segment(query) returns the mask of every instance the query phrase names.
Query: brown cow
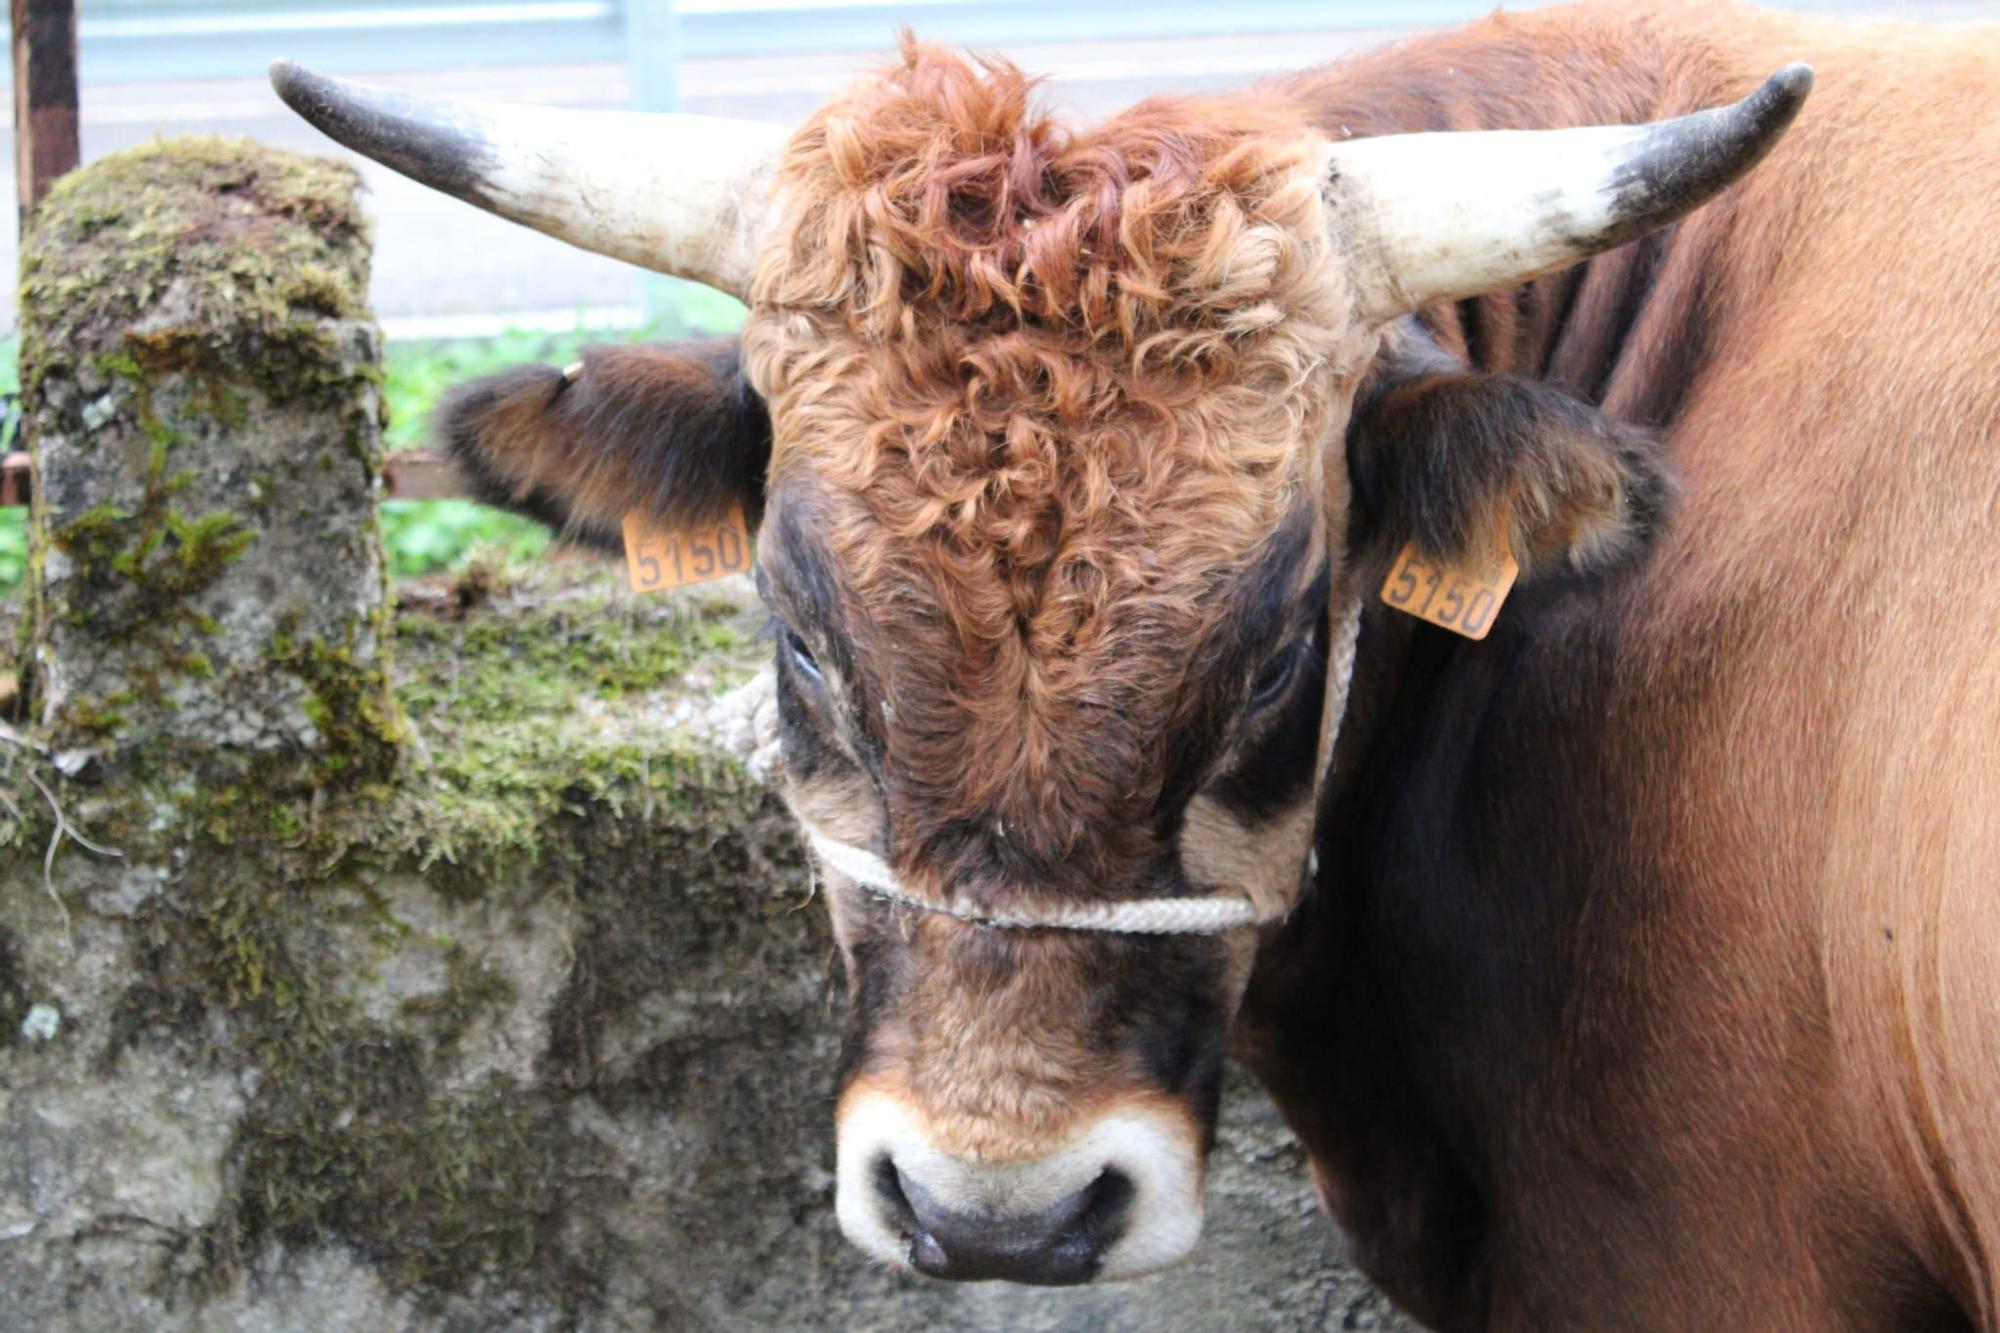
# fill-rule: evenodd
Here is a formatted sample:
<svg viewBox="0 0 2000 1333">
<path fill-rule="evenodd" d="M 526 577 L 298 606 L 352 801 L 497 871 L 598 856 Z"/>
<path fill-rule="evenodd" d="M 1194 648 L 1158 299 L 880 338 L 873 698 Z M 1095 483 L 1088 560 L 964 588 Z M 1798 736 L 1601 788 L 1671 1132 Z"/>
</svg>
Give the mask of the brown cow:
<svg viewBox="0 0 2000 1333">
<path fill-rule="evenodd" d="M 280 68 L 280 92 L 333 135 L 457 195 L 580 243 L 747 294 L 751 319 L 739 343 L 593 351 L 574 374 L 526 367 L 459 392 L 442 425 L 487 494 L 596 540 L 632 509 L 679 522 L 741 502 L 759 519 L 759 582 L 779 621 L 780 708 L 789 795 L 826 863 L 854 1003 L 841 1079 L 840 1219 L 870 1254 L 944 1276 L 1069 1282 L 1148 1271 L 1192 1247 L 1226 1034 L 1285 1109 L 1363 1265 L 1405 1307 L 1440 1327 L 2000 1328 L 1993 1256 L 2000 1239 L 2000 638 L 1991 630 L 2000 498 L 2000 43 L 1984 31 L 1827 25 L 1725 5 L 1652 3 L 1504 15 L 1232 98 L 1149 103 L 1086 131 L 1037 112 L 1017 71 L 917 47 L 785 138 L 752 127 L 425 104 Z M 1506 537 L 1525 574 L 1488 640 L 1469 643 L 1374 605 L 1352 617 L 1403 542 L 1449 561 Z M 1731 111 L 1665 120 L 1743 96 L 1787 59 L 1811 60 L 1823 91 L 1763 167 L 1730 185 L 1785 129 L 1809 80 L 1788 70 Z"/>
</svg>

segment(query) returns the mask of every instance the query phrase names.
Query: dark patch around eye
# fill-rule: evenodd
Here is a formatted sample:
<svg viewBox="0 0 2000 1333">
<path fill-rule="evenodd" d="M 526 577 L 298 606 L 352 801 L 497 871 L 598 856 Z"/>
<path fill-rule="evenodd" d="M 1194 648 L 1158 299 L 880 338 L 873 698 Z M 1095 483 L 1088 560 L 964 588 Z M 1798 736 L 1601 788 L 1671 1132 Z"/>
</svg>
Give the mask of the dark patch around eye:
<svg viewBox="0 0 2000 1333">
<path fill-rule="evenodd" d="M 791 666 L 813 681 L 823 681 L 823 674 L 811 649 L 802 636 L 788 626 L 782 628 L 780 634 L 780 648 L 787 656 Z"/>
<path fill-rule="evenodd" d="M 1323 567 L 1303 597 L 1297 590 L 1297 579 L 1309 555 L 1312 532 L 1309 512 L 1299 511 L 1271 540 L 1271 550 L 1236 591 L 1233 605 L 1217 631 L 1227 664 L 1241 679 L 1251 661 L 1263 657 L 1276 641 L 1296 624 L 1293 612 L 1303 604 L 1309 608 L 1324 604 L 1327 573 Z"/>
<path fill-rule="evenodd" d="M 1301 565 L 1314 554 L 1311 512 L 1300 508 L 1268 540 L 1267 553 L 1232 592 L 1227 609 L 1214 628 L 1201 658 L 1189 670 L 1200 694 L 1164 748 L 1168 760 L 1152 819 L 1156 836 L 1168 842 L 1176 835 L 1183 812 L 1231 735 L 1245 704 L 1252 667 L 1261 667 L 1282 640 L 1323 617 L 1329 575 L 1324 563 L 1303 596 L 1297 591 Z"/>
<path fill-rule="evenodd" d="M 1256 738 L 1232 767 L 1209 784 L 1208 792 L 1234 814 L 1253 822 L 1269 819 L 1291 808 L 1311 784 L 1317 753 L 1326 682 L 1325 627 L 1323 618 L 1288 695 L 1266 718 L 1256 720 Z"/>
<path fill-rule="evenodd" d="M 852 773 L 852 766 L 845 755 L 825 738 L 821 714 L 806 697 L 799 678 L 803 671 L 781 651 L 776 689 L 780 742 L 785 763 L 799 780 L 807 781 L 826 773 Z M 814 693 L 825 699 L 816 681 L 811 683 Z"/>
<path fill-rule="evenodd" d="M 824 665 L 845 680 L 853 680 L 853 658 L 842 628 L 840 586 L 825 555 L 808 529 L 812 517 L 810 501 L 788 498 L 782 503 L 774 502 L 765 524 L 765 549 L 760 565 L 760 593 L 790 624 L 802 627 L 804 637 L 824 655 Z"/>
<path fill-rule="evenodd" d="M 842 585 L 832 564 L 810 529 L 817 512 L 812 500 L 793 490 L 773 499 L 761 537 L 756 576 L 759 593 L 776 614 L 781 736 L 785 741 L 787 758 L 811 759 L 816 766 L 852 767 L 851 758 L 833 745 L 829 730 L 837 728 L 879 790 L 884 744 L 877 715 L 844 622 Z M 828 689 L 829 677 L 838 681 L 839 690 Z"/>
<path fill-rule="evenodd" d="M 1294 643 L 1283 650 L 1266 665 L 1252 684 L 1247 708 L 1254 711 L 1270 705 L 1284 695 L 1296 676 L 1308 649 L 1306 644 Z"/>
</svg>

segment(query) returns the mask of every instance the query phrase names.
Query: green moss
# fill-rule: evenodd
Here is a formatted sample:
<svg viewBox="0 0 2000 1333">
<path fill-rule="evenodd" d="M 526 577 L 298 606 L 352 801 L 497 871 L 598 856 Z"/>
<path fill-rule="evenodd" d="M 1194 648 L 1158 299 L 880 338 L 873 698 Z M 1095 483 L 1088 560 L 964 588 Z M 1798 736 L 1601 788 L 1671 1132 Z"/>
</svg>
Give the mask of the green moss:
<svg viewBox="0 0 2000 1333">
<path fill-rule="evenodd" d="M 215 1011 L 231 1014 L 260 1046 L 263 1063 L 312 1075 L 321 1042 L 351 1040 L 352 1014 L 318 989 L 307 940 L 336 916 L 390 929 L 378 908 L 342 887 L 403 868 L 430 869 L 437 884 L 470 895 L 536 859 L 560 862 L 603 814 L 634 820 L 673 809 L 680 785 L 728 781 L 725 762 L 690 751 L 662 718 L 656 728 L 636 732 L 625 717 L 596 724 L 578 714 L 587 702 L 620 703 L 673 687 L 707 642 L 747 643 L 741 607 L 725 600 L 661 599 L 644 604 L 541 577 L 465 614 L 404 613 L 397 662 L 401 701 L 424 741 L 412 762 L 397 763 L 407 725 L 376 670 L 357 666 L 351 646 L 276 636 L 273 663 L 305 684 L 309 711 L 329 732 L 325 777 L 342 779 L 314 790 L 253 771 L 236 781 L 178 786 L 131 803 L 123 827 L 104 830 L 134 840 L 157 840 L 161 808 L 173 811 L 166 836 L 184 841 L 186 863 L 202 867 L 171 915 L 154 922 L 155 951 L 120 1023 L 130 1033 L 199 1037 Z M 454 951 L 446 996 L 429 1002 L 437 1041 L 452 1043 L 476 1016 L 506 1002 L 504 983 Z M 725 679 L 748 670 L 721 658 Z"/>
<path fill-rule="evenodd" d="M 603 806 L 632 818 L 671 807 L 678 788 L 721 778 L 711 753 L 688 744 L 668 715 L 688 669 L 699 661 L 713 691 L 747 678 L 757 651 L 743 603 L 727 595 L 639 598 L 595 578 L 551 596 L 552 579 L 537 580 L 461 617 L 407 609 L 397 621 L 399 693 L 413 725 L 429 744 L 432 784 L 423 809 L 409 822 L 411 844 L 425 869 L 457 868 L 444 878 L 474 892 L 482 882 L 545 853 L 582 814 Z"/>
<path fill-rule="evenodd" d="M 68 701 L 64 710 L 63 724 L 73 732 L 86 737 L 110 737 L 122 730 L 128 721 L 128 708 L 136 699 L 132 691 L 122 690 L 98 699 L 74 697 Z"/>
<path fill-rule="evenodd" d="M 635 598 L 573 565 L 441 598 L 341 640 L 281 631 L 270 644 L 270 666 L 294 680 L 322 742 L 302 769 L 291 754 L 245 761 L 239 772 L 162 747 L 89 795 L 90 831 L 125 848 L 131 864 L 176 868 L 134 916 L 142 973 L 113 1010 L 107 1063 L 138 1042 L 169 1046 L 191 1066 L 250 1067 L 260 1075 L 224 1167 L 230 1193 L 216 1223 L 194 1240 L 196 1266 L 218 1280 L 265 1243 L 340 1242 L 375 1260 L 394 1284 L 424 1294 L 465 1290 L 489 1274 L 576 1311 L 590 1292 L 552 1232 L 592 1164 L 590 1140 L 569 1128 L 561 1075 L 525 1089 L 500 1076 L 468 1091 L 452 1083 L 468 1034 L 511 1010 L 509 977 L 443 940 L 445 984 L 383 1021 L 345 994 L 354 952 L 419 947 L 373 885 L 418 868 L 439 889 L 474 896 L 533 865 L 549 886 L 598 880 L 605 848 L 646 846 L 645 866 L 680 865 L 774 810 L 734 764 L 685 742 L 671 713 L 684 695 L 709 696 L 749 673 L 755 635 L 736 595 Z M 366 287 L 366 241 L 347 169 L 205 139 L 118 153 L 69 178 L 41 208 L 22 260 L 27 395 L 53 431 L 90 433 L 92 414 L 114 413 L 122 429 L 91 440 L 110 486 L 67 510 L 45 492 L 37 559 L 58 550 L 92 609 L 92 632 L 133 664 L 67 705 L 64 728 L 106 736 L 170 684 L 235 669 L 207 639 L 217 582 L 246 556 L 251 531 L 235 514 L 192 506 L 184 442 L 243 425 L 259 398 L 339 411 L 370 467 L 374 425 L 351 381 L 367 349 L 349 345 Z M 592 1029 L 592 996 L 627 996 L 642 960 L 614 960 L 633 980 L 613 980 L 610 929 L 599 961 L 559 1008 L 568 1043 Z M 0 1021 L 19 1005 L 9 938 L 0 933 Z"/>
<path fill-rule="evenodd" d="M 232 511 L 236 490 L 255 497 L 260 478 L 231 471 L 202 513 L 185 498 L 196 479 L 189 442 L 245 428 L 255 402 L 314 408 L 371 475 L 378 465 L 379 397 L 355 392 L 356 380 L 381 380 L 365 324 L 370 245 L 352 168 L 243 141 L 196 137 L 159 141 L 104 157 L 60 180 L 38 208 L 21 252 L 21 391 L 38 473 L 31 527 L 30 616 L 38 638 L 51 626 L 42 575 L 48 552 L 62 552 L 82 585 L 57 608 L 65 616 L 87 606 L 93 633 L 124 657 L 107 668 L 138 700 L 157 701 L 172 680 L 214 675 L 217 659 L 201 640 L 215 631 L 200 602 L 252 543 L 256 529 Z M 88 744 L 124 727 L 131 712 L 83 683 L 55 726 L 60 739 Z M 62 438 L 82 450 L 93 476 L 71 469 L 42 485 L 40 449 L 44 438 Z"/>
<path fill-rule="evenodd" d="M 394 1284 L 420 1293 L 462 1290 L 486 1274 L 502 1272 L 519 1288 L 561 1295 L 577 1285 L 551 1231 L 564 1178 L 556 1168 L 583 1155 L 548 1097 L 496 1077 L 471 1092 L 439 1092 L 441 1066 L 473 1023 L 512 1001 L 512 985 L 458 947 L 447 949 L 445 990 L 410 1006 L 395 1032 L 365 1017 L 321 981 L 328 929 L 340 924 L 351 938 L 401 948 L 409 933 L 374 895 L 353 888 L 351 860 L 326 865 L 311 841 L 288 847 L 242 840 L 219 844 L 197 836 L 187 854 L 202 870 L 172 907 L 158 901 L 140 913 L 142 977 L 122 998 L 111 1019 L 110 1061 L 138 1042 L 170 1044 L 190 1066 L 223 1056 L 258 1067 L 263 1077 L 229 1152 L 230 1201 L 172 1265 L 199 1289 L 220 1289 L 266 1243 L 353 1245 Z"/>
<path fill-rule="evenodd" d="M 87 736 L 108 736 L 124 724 L 127 707 L 139 697 L 158 698 L 167 682 L 178 676 L 212 676 L 214 664 L 198 644 L 216 628 L 196 603 L 248 549 L 255 534 L 232 515 L 218 513 L 189 517 L 172 504 L 185 487 L 185 474 L 168 473 L 168 445 L 156 443 L 151 452 L 141 497 L 133 509 L 103 503 L 66 520 L 47 534 L 48 544 L 70 558 L 72 579 L 85 590 L 69 604 L 92 608 L 94 629 L 111 645 L 127 653 L 130 684 L 103 698 L 74 695 L 54 722 L 58 731 Z"/>
<path fill-rule="evenodd" d="M 135 633 L 146 631 L 154 619 L 202 627 L 202 618 L 186 604 L 214 585 L 247 548 L 255 535 L 231 514 L 216 513 L 190 518 L 170 503 L 185 487 L 185 476 L 165 473 L 167 449 L 157 446 L 145 479 L 143 495 L 135 509 L 129 511 L 110 504 L 97 506 L 54 528 L 48 540 L 73 561 L 74 577 L 128 603 L 111 607 L 116 627 Z M 125 612 L 149 618 L 145 625 L 128 624 Z"/>
<path fill-rule="evenodd" d="M 139 912 L 141 974 L 114 1011 L 109 1060 L 138 1042 L 171 1045 L 190 1066 L 214 1059 L 254 1065 L 263 1076 L 226 1161 L 232 1193 L 220 1215 L 173 1260 L 179 1279 L 220 1287 L 267 1242 L 349 1244 L 419 1298 L 467 1289 L 492 1273 L 569 1311 L 587 1309 L 592 1282 L 554 1233 L 599 1148 L 569 1127 L 561 1078 L 527 1089 L 497 1075 L 472 1091 L 441 1090 L 467 1034 L 514 1004 L 514 984 L 454 940 L 418 940 L 368 886 L 386 875 L 424 867 L 429 884 L 447 893 L 484 894 L 500 877 L 540 865 L 551 883 L 596 882 L 593 866 L 614 847 L 634 865 L 676 864 L 774 814 L 773 802 L 731 762 L 687 745 L 671 715 L 698 668 L 702 696 L 746 676 L 756 655 L 753 613 L 738 596 L 632 598 L 598 573 L 559 569 L 501 577 L 467 608 L 459 590 L 408 584 L 395 669 L 401 701 L 422 744 L 375 780 L 329 785 L 319 797 L 252 778 L 173 795 L 176 863 L 200 868 Z M 381 948 L 442 947 L 444 986 L 402 1004 L 392 1024 L 373 1020 L 323 978 L 335 935 Z M 642 986 L 667 984 L 641 958 L 606 952 L 559 1007 L 562 1052 L 593 1039 L 592 1000 L 622 1005 Z M 328 716 L 371 716 L 338 691 L 372 688 L 342 648 L 279 637 L 279 664 L 306 682 Z M 406 724 L 386 716 L 348 751 L 361 766 L 393 752 L 386 731 Z M 610 930 L 600 951 L 631 946 Z M 726 873 L 765 874 L 747 863 Z"/>
<path fill-rule="evenodd" d="M 226 1288 L 247 1259 L 268 1243 L 352 1245 L 394 1285 L 420 1294 L 462 1290 L 486 1274 L 502 1274 L 518 1289 L 573 1299 L 588 1285 L 572 1269 L 553 1233 L 569 1172 L 587 1164 L 592 1149 L 576 1141 L 551 1099 L 496 1075 L 471 1092 L 439 1095 L 435 1064 L 473 1017 L 510 997 L 506 983 L 462 957 L 452 968 L 452 985 L 427 1018 L 451 1031 L 436 1045 L 362 1020 L 350 1008 L 310 989 L 288 991 L 282 977 L 267 974 L 259 987 L 232 970 L 226 991 L 210 995 L 171 979 L 191 961 L 181 942 L 168 941 L 148 959 L 156 974 L 129 992 L 113 1019 L 114 1051 L 140 1040 L 189 1042 L 224 1015 L 239 1031 L 237 1055 L 253 1058 L 265 1075 L 231 1148 L 228 1174 L 235 1190 L 230 1204 L 170 1262 L 197 1290 Z"/>
<path fill-rule="evenodd" d="M 331 645 L 318 640 L 296 641 L 282 634 L 272 648 L 273 665 L 299 679 L 307 691 L 303 709 L 322 739 L 314 756 L 312 782 L 380 783 L 391 777 L 406 730 L 383 667 L 358 659 L 353 644 Z"/>
<path fill-rule="evenodd" d="M 95 362 L 100 372 L 119 367 L 127 377 L 193 369 L 224 385 L 251 380 L 281 399 L 327 384 L 328 368 L 344 360 L 327 321 L 364 318 L 369 261 L 368 229 L 355 199 L 358 177 L 344 164 L 287 154 L 246 140 L 196 136 L 158 141 L 101 158 L 61 179 L 38 208 L 21 256 L 21 379 L 26 400 L 36 402 L 46 375 L 74 378 L 81 365 Z"/>
<path fill-rule="evenodd" d="M 407 999 L 401 1006 L 401 1016 L 423 1023 L 438 1051 L 452 1052 L 480 1017 L 501 1011 L 514 1002 L 516 991 L 508 977 L 479 961 L 459 943 L 449 943 L 445 950 L 446 984 L 439 993 Z"/>
<path fill-rule="evenodd" d="M 245 1194 L 216 1250 L 247 1254 L 271 1239 L 298 1245 L 336 1241 L 354 1246 L 398 1287 L 460 1288 L 482 1273 L 505 1272 L 524 1288 L 562 1286 L 566 1272 L 555 1230 L 565 1170 L 581 1166 L 555 1111 L 498 1079 L 468 1098 L 444 1099 L 428 1095 L 421 1051 L 407 1041 L 382 1036 L 329 1049 L 311 1075 L 260 1101 L 247 1123 L 240 1170 L 262 1187 Z"/>
<path fill-rule="evenodd" d="M 614 701 L 672 686 L 713 640 L 736 642 L 736 627 L 715 618 L 711 603 L 663 598 L 643 600 L 602 587 L 584 587 L 552 598 L 533 590 L 507 604 L 499 615 L 489 605 L 462 616 L 404 613 L 397 621 L 397 638 L 406 667 L 401 695 L 413 714 L 446 728 L 458 717 L 490 720 L 549 719 L 572 714 L 582 699 Z"/>
</svg>

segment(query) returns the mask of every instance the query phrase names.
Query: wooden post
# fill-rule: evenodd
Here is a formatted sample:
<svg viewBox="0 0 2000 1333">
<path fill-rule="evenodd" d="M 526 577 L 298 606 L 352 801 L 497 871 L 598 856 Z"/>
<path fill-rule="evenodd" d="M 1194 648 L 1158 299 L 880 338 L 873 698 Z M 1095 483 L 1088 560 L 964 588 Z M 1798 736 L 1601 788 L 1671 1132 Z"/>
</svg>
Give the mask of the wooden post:
<svg viewBox="0 0 2000 1333">
<path fill-rule="evenodd" d="M 20 226 L 24 234 L 33 209 L 56 178 L 78 166 L 80 158 L 75 0 L 11 0 L 17 184 Z"/>
</svg>

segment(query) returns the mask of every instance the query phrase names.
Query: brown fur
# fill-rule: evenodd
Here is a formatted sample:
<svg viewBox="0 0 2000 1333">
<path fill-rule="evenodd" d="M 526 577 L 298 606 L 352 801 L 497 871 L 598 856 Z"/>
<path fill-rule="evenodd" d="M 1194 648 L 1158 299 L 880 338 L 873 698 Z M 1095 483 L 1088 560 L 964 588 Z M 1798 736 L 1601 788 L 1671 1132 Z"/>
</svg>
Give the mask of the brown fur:
<svg viewBox="0 0 2000 1333">
<path fill-rule="evenodd" d="M 1639 555 L 1664 519 L 1672 487 L 1662 472 L 1657 440 L 1554 387 L 1519 376 L 1466 371 L 1411 319 L 1391 330 L 1357 400 L 1348 438 L 1347 459 L 1359 524 L 1356 544 L 1382 563 L 1408 544 L 1447 564 L 1488 554 L 1500 541 L 1527 572 L 1606 571 Z M 1369 567 L 1371 582 L 1383 572 Z"/>
<path fill-rule="evenodd" d="M 814 506 L 819 534 L 844 577 L 864 694 L 891 703 L 897 720 L 885 775 L 897 852 L 922 873 L 985 881 L 976 831 L 1000 827 L 1048 888 L 1118 894 L 1133 847 L 1117 845 L 1157 799 L 1158 743 L 1187 699 L 1188 650 L 1210 632 L 1223 590 L 1250 565 L 1285 510 L 1319 499 L 1321 443 L 1335 427 L 1344 287 L 1323 235 L 1310 138 L 1282 107 L 1257 98 L 1198 107 L 1152 104 L 1083 134 L 1031 110 L 1029 82 L 1013 69 L 910 46 L 902 65 L 819 114 L 799 135 L 784 174 L 788 233 L 769 251 L 746 340 L 748 366 L 779 424 L 770 485 Z"/>
<path fill-rule="evenodd" d="M 528 513 L 577 540 L 608 547 L 618 544 L 621 521 L 634 510 L 669 526 L 715 520 L 741 504 L 754 524 L 762 506 L 762 481 L 769 457 L 769 423 L 762 403 L 742 388 L 735 342 L 714 340 L 668 346 L 590 347 L 573 374 L 528 365 L 458 387 L 440 403 L 433 428 L 472 483 L 477 499 Z"/>
<path fill-rule="evenodd" d="M 1599 5 L 1494 19 L 1290 82 L 1326 125 L 1369 131 L 1656 118 L 1738 95 L 1786 59 L 1811 60 L 1820 83 L 1798 126 L 1743 184 L 1660 239 L 1530 286 L 1430 313 L 1443 341 L 1486 369 L 1546 374 L 1662 431 L 1685 498 L 1644 568 L 1592 600 L 1520 608 L 1531 637 L 1458 653 L 1385 617 L 1368 626 L 1344 766 L 1354 777 L 1325 825 L 1357 832 L 1329 873 L 1342 894 L 1263 962 L 1241 1032 L 1305 1137 L 1333 1208 L 1355 1228 L 1364 1262 L 1404 1303 L 1441 1327 L 2000 1328 L 2000 1151 L 1993 867 L 2000 865 L 1999 664 L 1992 634 L 1961 619 L 1961 592 L 1991 574 L 1996 520 L 2000 262 L 1990 224 L 2000 167 L 2000 44 L 1990 30 L 1834 25 L 1722 5 Z"/>
</svg>

